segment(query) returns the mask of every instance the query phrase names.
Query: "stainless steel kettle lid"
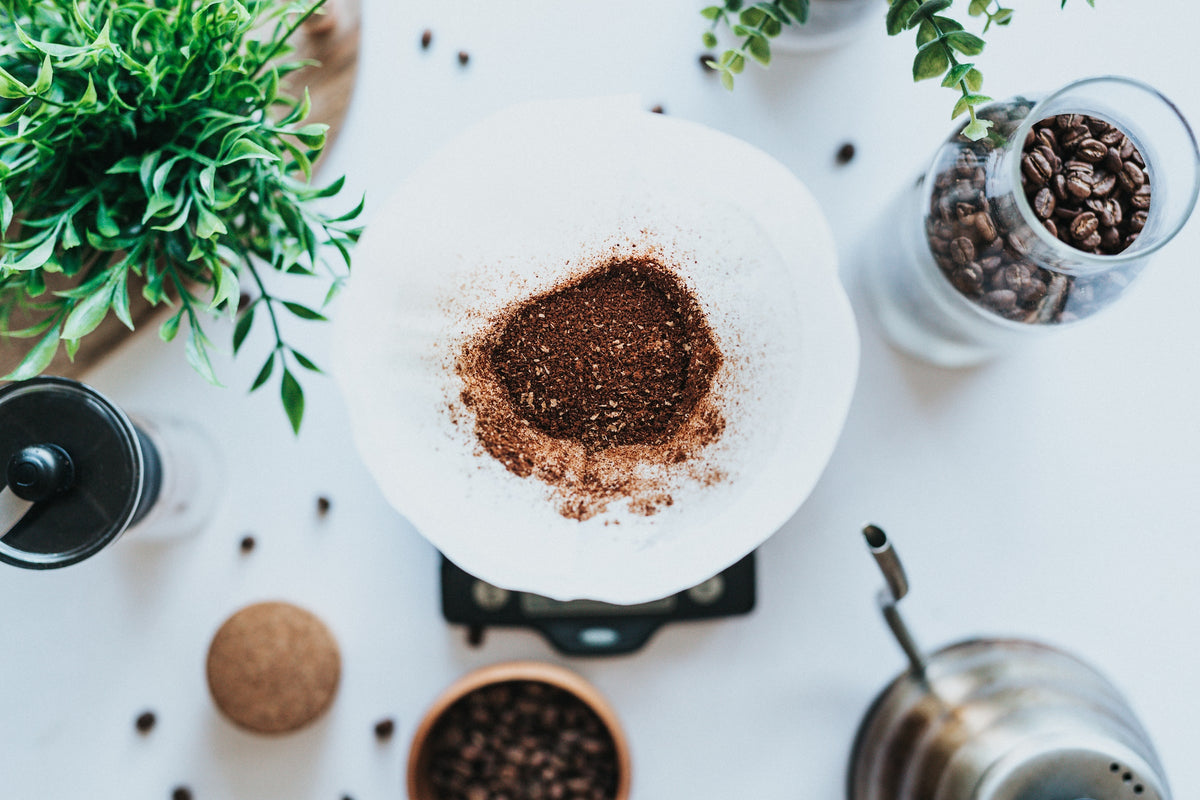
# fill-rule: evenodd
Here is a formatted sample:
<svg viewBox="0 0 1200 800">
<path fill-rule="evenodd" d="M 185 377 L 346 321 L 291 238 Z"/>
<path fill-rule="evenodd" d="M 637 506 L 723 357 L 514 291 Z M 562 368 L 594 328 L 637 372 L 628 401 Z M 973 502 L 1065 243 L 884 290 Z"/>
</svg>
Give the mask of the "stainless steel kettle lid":
<svg viewBox="0 0 1200 800">
<path fill-rule="evenodd" d="M 90 387 L 64 378 L 44 377 L 7 385 L 0 390 L 0 510 L 0 561 L 27 568 L 42 569 L 66 566 L 87 559 L 119 536 L 146 508 L 147 461 L 140 433 L 119 408 Z"/>
</svg>

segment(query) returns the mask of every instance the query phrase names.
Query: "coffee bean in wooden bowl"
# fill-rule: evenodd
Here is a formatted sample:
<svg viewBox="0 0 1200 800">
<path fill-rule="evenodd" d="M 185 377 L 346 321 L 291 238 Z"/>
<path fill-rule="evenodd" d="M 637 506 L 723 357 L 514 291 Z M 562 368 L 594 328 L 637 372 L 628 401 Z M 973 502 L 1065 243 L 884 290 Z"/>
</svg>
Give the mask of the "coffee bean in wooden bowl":
<svg viewBox="0 0 1200 800">
<path fill-rule="evenodd" d="M 316 721 L 332 704 L 340 679 L 341 663 L 338 645 L 326 625 L 309 611 L 285 602 L 263 602 L 246 607 L 231 616 L 218 630 L 211 643 L 206 662 L 207 681 L 213 700 L 225 717 L 242 729 L 259 734 L 281 734 L 296 731 Z"/>
<path fill-rule="evenodd" d="M 631 782 L 629 747 L 613 709 L 594 687 L 568 669 L 538 662 L 505 662 L 473 671 L 452 684 L 432 705 L 416 731 L 409 756 L 407 781 L 409 800 L 534 800 L 628 800 Z"/>
</svg>

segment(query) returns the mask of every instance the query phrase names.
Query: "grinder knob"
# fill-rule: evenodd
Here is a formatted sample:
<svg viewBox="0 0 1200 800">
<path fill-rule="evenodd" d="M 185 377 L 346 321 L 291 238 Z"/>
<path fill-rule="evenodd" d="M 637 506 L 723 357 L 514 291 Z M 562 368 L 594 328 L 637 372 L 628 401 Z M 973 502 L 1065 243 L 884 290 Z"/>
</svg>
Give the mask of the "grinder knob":
<svg viewBox="0 0 1200 800">
<path fill-rule="evenodd" d="M 41 502 L 69 488 L 74 480 L 74 467 L 68 453 L 59 446 L 51 444 L 40 444 L 25 447 L 11 457 L 7 465 L 6 482 L 14 494 L 29 502 Z"/>
</svg>

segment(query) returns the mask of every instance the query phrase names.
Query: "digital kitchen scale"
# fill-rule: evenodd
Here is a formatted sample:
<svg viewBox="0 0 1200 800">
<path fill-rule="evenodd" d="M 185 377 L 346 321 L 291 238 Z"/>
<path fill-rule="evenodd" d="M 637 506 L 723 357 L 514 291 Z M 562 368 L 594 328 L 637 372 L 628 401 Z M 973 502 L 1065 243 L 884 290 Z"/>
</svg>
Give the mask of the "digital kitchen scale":
<svg viewBox="0 0 1200 800">
<path fill-rule="evenodd" d="M 755 566 L 753 552 L 722 572 L 690 589 L 659 600 L 633 605 L 619 605 L 590 600 L 559 601 L 530 593 L 509 591 L 475 578 L 443 557 L 441 569 L 442 607 L 447 622 L 465 625 L 476 631 L 492 627 L 526 627 L 538 631 L 561 653 L 574 656 L 626 654 L 638 650 L 662 625 L 678 621 L 710 619 L 749 613 L 755 606 Z"/>
</svg>

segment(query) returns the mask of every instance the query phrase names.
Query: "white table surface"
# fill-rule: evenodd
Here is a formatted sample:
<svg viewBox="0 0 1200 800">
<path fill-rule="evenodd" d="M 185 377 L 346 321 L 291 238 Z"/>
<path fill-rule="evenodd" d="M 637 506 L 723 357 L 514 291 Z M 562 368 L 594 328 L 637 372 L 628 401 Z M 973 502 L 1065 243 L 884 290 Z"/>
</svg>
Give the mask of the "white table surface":
<svg viewBox="0 0 1200 800">
<path fill-rule="evenodd" d="M 1200 316 L 1194 311 L 1200 292 L 1200 226 L 1193 222 L 1155 261 L 1135 293 L 1093 324 L 1046 339 L 1037 349 L 972 370 L 944 371 L 914 361 L 888 348 L 853 290 L 863 344 L 860 382 L 840 444 L 809 502 L 760 550 L 759 607 L 750 617 L 666 628 L 636 655 L 605 660 L 564 660 L 532 632 L 490 632 L 479 650 L 439 617 L 436 552 L 384 500 L 352 450 L 345 408 L 332 380 L 308 377 L 305 430 L 294 440 L 271 389 L 246 397 L 258 360 L 217 359 L 228 389 L 211 388 L 189 371 L 178 348 L 144 335 L 87 378 L 126 407 L 194 417 L 210 429 L 227 459 L 229 485 L 207 531 L 181 544 L 155 547 L 127 540 L 77 567 L 46 573 L 0 570 L 0 798 L 159 800 L 183 783 L 201 800 L 383 800 L 402 797 L 406 749 L 422 710 L 447 683 L 476 666 L 516 657 L 564 662 L 597 684 L 613 701 L 633 743 L 636 800 L 741 797 L 774 800 L 841 797 L 850 738 L 868 701 L 904 664 L 872 605 L 879 578 L 857 531 L 869 519 L 889 529 L 911 573 L 910 622 L 927 646 L 981 633 L 1018 634 L 1061 644 L 1091 661 L 1122 687 L 1153 736 L 1179 798 L 1200 794 L 1200 627 L 1192 542 L 1200 510 Z M 346 129 L 325 167 L 376 206 L 435 146 L 490 112 L 521 99 L 637 92 L 651 105 L 748 139 L 791 167 L 822 201 L 839 242 L 845 276 L 853 284 L 855 243 L 868 236 L 885 201 L 922 168 L 948 131 L 951 92 L 907 79 L 913 45 L 874 32 L 833 53 L 779 58 L 768 74 L 751 67 L 731 96 L 697 66 L 701 23 L 694 2 L 406 2 L 365 0 L 362 67 Z M 1200 7 L 1187 1 L 1056 3 L 1020 2 L 1012 28 L 992 32 L 983 63 L 989 95 L 1049 89 L 1086 75 L 1119 72 L 1156 84 L 1200 125 L 1194 31 L 1200 28 Z M 202 662 L 214 628 L 239 606 L 267 597 L 291 600 L 316 610 L 331 626 L 343 647 L 344 677 L 333 712 L 309 731 L 281 739 L 258 739 L 235 730 L 218 716 L 206 693 Z M 289 334 L 317 360 L 327 360 L 330 326 L 297 324 Z M 371 727 L 385 715 L 399 722 L 391 743 L 376 743 Z M 133 718 L 152 708 L 160 721 L 148 737 L 134 733 Z M 846 139 L 859 147 L 852 164 L 835 167 L 833 154 Z M 333 500 L 326 519 L 313 513 L 318 494 Z M 249 531 L 259 547 L 243 556 L 237 542 Z M 426 26 L 435 32 L 429 52 L 417 45 Z M 268 346 L 259 328 L 246 347 Z M 469 68 L 456 63 L 460 48 L 471 53 Z"/>
</svg>

